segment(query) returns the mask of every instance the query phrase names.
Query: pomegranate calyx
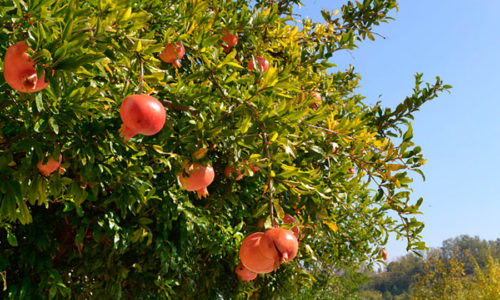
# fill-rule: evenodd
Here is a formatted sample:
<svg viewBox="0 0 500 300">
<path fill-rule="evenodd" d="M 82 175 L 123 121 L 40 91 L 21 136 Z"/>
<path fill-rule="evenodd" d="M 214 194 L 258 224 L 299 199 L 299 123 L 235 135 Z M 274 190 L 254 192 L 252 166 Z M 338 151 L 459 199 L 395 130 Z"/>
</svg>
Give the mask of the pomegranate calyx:
<svg viewBox="0 0 500 300">
<path fill-rule="evenodd" d="M 125 124 L 122 124 L 121 128 L 120 126 L 120 136 L 124 136 L 124 142 L 126 142 L 131 138 L 137 134 L 137 133 L 133 131 L 133 130 L 128 127 L 125 126 Z"/>
<path fill-rule="evenodd" d="M 209 195 L 209 193 L 206 187 L 201 189 L 200 189 L 196 191 L 198 195 L 198 197 L 199 199 L 208 197 Z"/>
<path fill-rule="evenodd" d="M 282 252 L 284 253 L 280 253 L 281 257 L 281 262 L 284 263 L 288 262 L 289 258 L 288 252 Z"/>
<path fill-rule="evenodd" d="M 30 90 L 34 90 L 36 86 L 38 78 L 36 72 L 34 73 L 25 75 L 22 80 L 22 84 L 23 88 Z"/>
</svg>

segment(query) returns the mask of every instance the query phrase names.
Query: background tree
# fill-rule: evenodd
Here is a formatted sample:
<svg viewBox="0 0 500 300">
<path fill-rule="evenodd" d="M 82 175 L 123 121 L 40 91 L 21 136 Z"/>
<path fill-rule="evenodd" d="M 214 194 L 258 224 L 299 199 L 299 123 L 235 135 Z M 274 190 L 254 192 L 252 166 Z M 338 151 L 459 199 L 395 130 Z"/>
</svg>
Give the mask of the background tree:
<svg viewBox="0 0 500 300">
<path fill-rule="evenodd" d="M 436 252 L 430 253 L 424 268 L 424 273 L 418 278 L 417 283 L 412 286 L 412 297 L 417 300 L 434 298 L 439 299 L 464 299 L 465 295 L 464 292 L 465 288 L 468 283 L 468 279 L 465 275 L 464 268 L 463 270 L 464 263 L 452 256 L 447 262 L 444 262 Z"/>
<path fill-rule="evenodd" d="M 495 252 L 496 248 L 492 241 L 481 240 L 478 236 L 473 237 L 466 235 L 462 235 L 455 238 L 448 239 L 444 241 L 442 246 L 440 249 L 440 254 L 443 260 L 446 261 L 450 260 L 452 256 L 456 256 L 456 259 L 458 259 L 464 263 L 464 271 L 468 274 L 472 274 L 474 271 L 477 263 L 482 268 L 484 268 L 488 262 L 488 256 Z M 468 258 L 472 255 L 476 261 L 472 261 Z"/>
<path fill-rule="evenodd" d="M 496 299 L 500 293 L 500 265 L 498 259 L 493 258 L 490 253 L 487 257 L 486 266 L 482 269 L 470 252 L 467 252 L 468 259 L 475 267 L 473 274 L 466 274 L 464 267 L 465 263 L 458 259 L 459 251 L 456 254 L 445 260 L 436 252 L 431 253 L 427 260 L 424 268 L 426 273 L 419 275 L 416 283 L 411 286 L 411 299 L 465 299 L 469 300 L 478 299 Z"/>
<path fill-rule="evenodd" d="M 0 77 L 0 223 L 3 237 L 0 241 L 0 268 L 5 285 L 4 299 L 53 298 L 135 298 L 205 298 L 286 297 L 311 288 L 323 269 L 327 271 L 321 283 L 339 290 L 338 272 L 380 260 L 380 251 L 391 231 L 406 239 L 410 250 L 425 249 L 420 234 L 424 225 L 415 218 L 423 199 L 415 201 L 410 198 L 412 176 L 425 162 L 420 148 L 412 143 L 411 114 L 448 87 L 438 77 L 435 84 L 423 84 L 419 73 L 413 93 L 394 109 L 366 105 L 355 91 L 359 78 L 353 69 L 331 72 L 329 59 L 336 50 L 353 49 L 363 38 L 375 39 L 371 27 L 391 19 L 387 14 L 398 6 L 394 0 L 347 1 L 338 11 L 323 11 L 324 23 L 301 20 L 293 14 L 293 1 L 257 1 L 254 6 L 244 1 L 177 1 L 173 0 L 121 1 L 0 0 L 0 56 L 3 60 L 8 47 L 23 41 L 31 48 L 27 52 L 41 80 L 43 75 L 49 87 L 34 93 L 17 92 Z M 250 283 L 238 283 L 234 270 L 238 263 L 239 246 L 245 236 L 276 224 L 286 227 L 301 226 L 299 257 L 269 275 L 261 275 Z M 137 135 L 125 143 L 120 133 L 120 105 L 126 96 L 143 93 L 153 95 L 167 107 L 165 124 L 160 132 L 151 136 Z M 204 200 L 182 189 L 177 177 L 190 162 L 213 166 L 216 180 L 207 188 L 210 195 Z M 160 61 L 160 53 L 168 44 L 182 42 L 185 56 L 169 63 Z M 37 165 L 62 154 L 61 170 L 46 176 L 39 173 Z M 267 72 L 247 70 L 248 61 L 263 56 L 270 63 Z M 245 176 L 239 182 L 223 175 L 228 164 Z M 228 30 L 239 38 L 232 50 L 222 40 Z M 285 213 L 295 216 L 299 224 L 282 224 Z M 35 75 L 22 81 L 29 85 Z"/>
</svg>

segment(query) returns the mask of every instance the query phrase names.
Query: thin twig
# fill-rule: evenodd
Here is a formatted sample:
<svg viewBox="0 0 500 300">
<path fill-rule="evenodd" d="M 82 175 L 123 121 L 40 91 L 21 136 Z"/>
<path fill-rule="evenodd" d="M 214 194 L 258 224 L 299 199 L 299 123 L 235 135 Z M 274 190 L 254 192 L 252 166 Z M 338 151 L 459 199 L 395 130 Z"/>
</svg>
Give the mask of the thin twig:
<svg viewBox="0 0 500 300">
<path fill-rule="evenodd" d="M 271 176 L 270 175 L 272 171 L 272 160 L 268 146 L 268 141 L 267 134 L 264 130 L 264 126 L 265 125 L 261 124 L 262 136 L 263 134 L 264 149 L 266 153 L 266 155 L 269 161 L 268 170 L 269 175 L 268 180 L 268 184 L 267 182 L 269 193 L 269 205 L 271 221 L 272 226 L 274 227 L 274 216 L 273 185 L 273 180 Z"/>
<path fill-rule="evenodd" d="M 163 104 L 168 108 L 169 108 L 181 111 L 186 111 L 192 114 L 193 115 L 197 115 L 198 113 L 198 111 L 197 110 L 184 105 L 174 103 L 169 100 L 162 100 Z"/>
<path fill-rule="evenodd" d="M 129 82 L 128 78 L 127 80 L 125 80 L 122 92 L 121 93 L 121 98 L 124 98 L 124 93 Z"/>
<path fill-rule="evenodd" d="M 139 93 L 142 94 L 143 92 L 143 82 L 144 72 L 143 65 L 144 61 L 141 57 L 140 59 L 140 80 Z"/>
</svg>

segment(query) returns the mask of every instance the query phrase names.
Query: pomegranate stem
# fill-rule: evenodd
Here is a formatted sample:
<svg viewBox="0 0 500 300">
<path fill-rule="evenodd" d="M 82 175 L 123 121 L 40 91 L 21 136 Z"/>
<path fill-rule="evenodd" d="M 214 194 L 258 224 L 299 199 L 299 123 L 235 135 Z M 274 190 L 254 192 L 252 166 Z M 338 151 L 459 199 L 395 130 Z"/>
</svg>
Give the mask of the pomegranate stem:
<svg viewBox="0 0 500 300">
<path fill-rule="evenodd" d="M 144 72 L 143 65 L 144 61 L 141 57 L 140 60 L 140 82 L 139 91 L 141 95 L 143 92 L 143 82 Z"/>
</svg>

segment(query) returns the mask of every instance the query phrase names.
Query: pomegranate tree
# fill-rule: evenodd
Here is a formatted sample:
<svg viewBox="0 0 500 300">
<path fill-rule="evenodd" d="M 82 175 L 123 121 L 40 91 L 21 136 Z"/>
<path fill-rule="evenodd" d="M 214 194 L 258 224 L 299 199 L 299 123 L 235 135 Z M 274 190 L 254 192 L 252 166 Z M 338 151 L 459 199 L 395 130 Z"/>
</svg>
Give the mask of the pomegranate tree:
<svg viewBox="0 0 500 300">
<path fill-rule="evenodd" d="M 120 135 L 124 137 L 125 142 L 137 134 L 149 135 L 153 135 L 157 133 L 162 129 L 166 119 L 166 114 L 164 106 L 154 97 L 144 94 L 140 94 L 136 95 L 132 95 L 125 98 L 120 107 L 120 114 L 123 124 L 120 130 Z"/>
<path fill-rule="evenodd" d="M 62 161 L 62 155 L 61 153 L 58 161 L 56 161 L 53 157 L 49 157 L 49 158 L 45 164 L 43 164 L 44 157 L 43 159 L 38 162 L 37 167 L 41 174 L 45 176 L 49 176 L 52 173 L 60 168 Z"/>
<path fill-rule="evenodd" d="M 178 176 L 181 184 L 184 189 L 188 191 L 196 191 L 199 198 L 208 196 L 209 194 L 207 188 L 213 181 L 215 176 L 214 169 L 210 166 L 203 166 L 197 163 L 194 163 L 183 169 L 183 170 Z"/>
<path fill-rule="evenodd" d="M 264 274 L 273 271 L 276 262 L 273 258 L 264 256 L 259 249 L 260 249 L 261 238 L 264 236 L 264 232 L 255 232 L 244 239 L 240 248 L 240 258 L 243 265 L 252 272 Z"/>
<path fill-rule="evenodd" d="M 255 62 L 253 58 L 250 60 L 247 66 L 248 70 L 253 71 L 251 70 L 255 70 L 256 65 L 259 69 L 259 72 L 265 72 L 267 71 L 269 67 L 269 63 L 266 58 L 262 57 L 256 57 L 257 61 L 257 64 L 255 64 Z"/>
<path fill-rule="evenodd" d="M 26 52 L 29 48 L 25 42 L 21 41 L 9 47 L 5 55 L 4 62 L 4 76 L 7 83 L 14 89 L 26 93 L 30 93 L 39 91 L 47 87 L 49 85 L 44 80 L 45 75 L 38 79 L 34 64 Z"/>
<path fill-rule="evenodd" d="M 171 63 L 174 66 L 178 68 L 181 66 L 180 61 L 184 55 L 185 53 L 185 49 L 183 43 L 179 41 L 174 44 L 172 43 L 168 44 L 160 54 L 160 58 L 167 63 Z"/>
<path fill-rule="evenodd" d="M 292 231 L 281 228 L 271 228 L 264 233 L 260 242 L 259 249 L 261 254 L 266 257 L 282 263 L 285 263 L 291 260 L 297 255 L 298 249 L 298 242 L 297 238 Z"/>
</svg>

